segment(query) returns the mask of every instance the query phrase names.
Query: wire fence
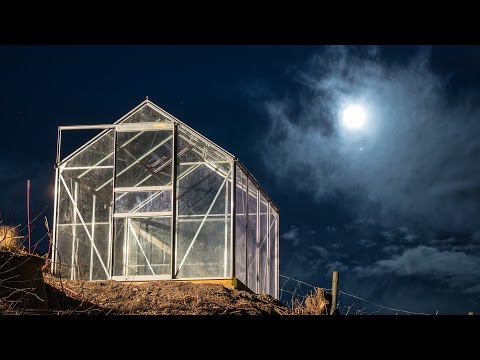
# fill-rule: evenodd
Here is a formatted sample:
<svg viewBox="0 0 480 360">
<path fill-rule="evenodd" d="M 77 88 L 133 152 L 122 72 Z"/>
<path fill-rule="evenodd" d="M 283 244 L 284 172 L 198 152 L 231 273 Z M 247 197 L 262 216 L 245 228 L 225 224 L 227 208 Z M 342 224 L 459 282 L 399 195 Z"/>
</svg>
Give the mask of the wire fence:
<svg viewBox="0 0 480 360">
<path fill-rule="evenodd" d="M 400 309 L 379 304 L 353 294 L 340 290 L 339 289 L 337 297 L 337 307 L 342 315 L 373 315 L 377 314 L 392 315 L 438 315 L 438 311 L 434 314 L 423 313 Z M 304 304 L 307 297 L 313 294 L 318 289 L 331 293 L 332 288 L 324 288 L 284 275 L 279 275 L 280 279 L 280 301 L 291 307 L 295 306 L 299 304 Z M 51 205 L 46 200 L 46 191 L 38 211 L 29 224 L 32 225 L 32 232 L 40 218 Z M 46 234 L 42 236 L 39 240 L 35 241 L 32 247 L 29 251 L 35 251 L 37 247 L 50 233 L 47 228 Z M 20 235 L 24 233 L 28 225 L 18 225 L 15 227 Z M 5 219 L 0 218 L 0 225 L 4 223 Z M 26 236 L 24 235 L 22 244 L 25 242 Z M 47 227 L 48 229 L 48 222 L 45 217 Z"/>
<path fill-rule="evenodd" d="M 339 290 L 337 297 L 337 307 L 342 315 L 375 315 L 379 314 L 386 315 L 434 315 L 432 314 L 399 309 L 379 304 L 350 293 Z M 316 289 L 322 289 L 327 292 L 331 292 L 331 289 L 319 287 L 291 277 L 280 274 L 280 301 L 290 306 L 297 304 L 303 304 L 309 295 L 315 292 Z"/>
</svg>

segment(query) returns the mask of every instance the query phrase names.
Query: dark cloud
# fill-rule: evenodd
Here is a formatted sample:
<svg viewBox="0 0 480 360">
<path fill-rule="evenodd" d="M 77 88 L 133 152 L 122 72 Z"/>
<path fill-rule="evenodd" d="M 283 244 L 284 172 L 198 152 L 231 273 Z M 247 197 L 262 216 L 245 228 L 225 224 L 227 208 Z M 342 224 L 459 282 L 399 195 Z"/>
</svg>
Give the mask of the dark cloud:
<svg viewBox="0 0 480 360">
<path fill-rule="evenodd" d="M 326 230 L 329 232 L 336 232 L 337 230 L 338 229 L 334 226 L 327 226 Z"/>
<path fill-rule="evenodd" d="M 386 253 L 397 253 L 405 248 L 403 246 L 393 245 L 388 245 L 384 247 L 383 247 L 382 251 Z"/>
<path fill-rule="evenodd" d="M 446 90 L 448 78 L 435 74 L 429 66 L 429 48 L 422 49 L 404 65 L 386 64 L 382 59 L 380 50 L 371 48 L 360 53 L 347 47 L 332 47 L 313 58 L 308 66 L 294 73 L 299 89 L 295 95 L 288 95 L 282 100 L 269 101 L 266 105 L 270 120 L 270 126 L 266 141 L 265 163 L 281 182 L 292 184 L 292 174 L 296 175 L 293 184 L 320 199 L 339 192 L 347 196 L 352 210 L 365 213 L 374 210 L 373 216 L 394 223 L 400 218 L 440 229 L 471 231 L 480 228 L 480 169 L 477 162 L 480 157 L 480 143 L 477 138 L 480 131 L 480 108 L 475 94 L 467 94 L 455 103 L 449 102 Z M 363 104 L 368 114 L 367 127 L 356 132 L 344 129 L 339 122 L 340 111 L 349 103 Z"/>
<path fill-rule="evenodd" d="M 441 251 L 433 247 L 429 247 L 421 245 L 414 248 L 410 248 L 406 250 L 401 254 L 388 259 L 380 260 L 369 266 L 365 267 L 356 267 L 354 270 L 362 276 L 394 275 L 399 276 L 419 276 L 426 278 L 437 279 L 447 281 L 455 287 L 468 288 L 471 293 L 473 288 L 480 275 L 480 257 L 469 255 L 464 252 L 452 251 Z"/>
<path fill-rule="evenodd" d="M 323 258 L 327 258 L 330 254 L 330 252 L 323 247 L 322 247 L 318 245 L 312 245 L 311 248 L 319 257 Z"/>
<path fill-rule="evenodd" d="M 331 273 L 334 271 L 345 271 L 349 270 L 349 266 L 340 261 L 337 260 L 332 262 L 327 263 L 325 267 L 327 271 L 327 275 L 333 274 Z"/>
<path fill-rule="evenodd" d="M 368 239 L 361 239 L 359 242 L 360 245 L 364 247 L 369 248 L 375 246 L 375 242 L 372 241 Z"/>
<path fill-rule="evenodd" d="M 291 226 L 289 230 L 281 235 L 281 239 L 284 239 L 291 242 L 294 246 L 298 245 L 299 241 L 300 241 L 299 236 L 299 232 L 297 227 L 293 225 L 294 226 Z"/>
<path fill-rule="evenodd" d="M 472 286 L 468 288 L 463 292 L 466 294 L 480 294 L 480 284 L 478 284 L 473 286 Z"/>
</svg>

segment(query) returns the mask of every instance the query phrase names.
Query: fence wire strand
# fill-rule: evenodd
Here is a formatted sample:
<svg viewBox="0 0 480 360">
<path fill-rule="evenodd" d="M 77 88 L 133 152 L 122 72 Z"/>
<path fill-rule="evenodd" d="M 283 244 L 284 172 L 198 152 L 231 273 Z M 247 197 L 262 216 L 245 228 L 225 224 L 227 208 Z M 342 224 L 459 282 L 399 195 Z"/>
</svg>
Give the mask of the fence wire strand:
<svg viewBox="0 0 480 360">
<path fill-rule="evenodd" d="M 362 297 L 340 290 L 338 290 L 337 307 L 343 315 L 371 315 L 383 313 L 384 314 L 393 314 L 397 315 L 401 314 L 408 315 L 434 315 L 426 313 L 399 309 L 375 303 Z M 296 303 L 303 304 L 308 296 L 318 289 L 323 289 L 324 291 L 331 292 L 331 289 L 319 287 L 303 281 L 284 275 L 278 275 L 285 280 L 282 283 L 280 290 L 280 300 L 290 306 L 292 306 Z M 438 315 L 438 309 L 437 311 L 435 315 Z"/>
</svg>

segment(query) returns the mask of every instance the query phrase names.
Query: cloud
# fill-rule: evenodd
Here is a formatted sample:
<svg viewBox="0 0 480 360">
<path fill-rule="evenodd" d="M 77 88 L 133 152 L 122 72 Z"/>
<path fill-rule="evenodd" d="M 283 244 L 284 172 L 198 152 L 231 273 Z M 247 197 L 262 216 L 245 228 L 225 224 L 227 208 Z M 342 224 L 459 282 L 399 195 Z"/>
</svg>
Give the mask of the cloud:
<svg viewBox="0 0 480 360">
<path fill-rule="evenodd" d="M 455 251 L 460 251 L 467 252 L 471 254 L 480 254 L 480 245 L 476 244 L 467 244 L 465 245 L 455 245 L 450 248 L 450 250 Z"/>
<path fill-rule="evenodd" d="M 472 286 L 468 288 L 463 292 L 466 294 L 479 294 L 480 292 L 480 284 L 479 284 Z"/>
<path fill-rule="evenodd" d="M 388 253 L 396 253 L 403 249 L 403 247 L 396 245 L 388 245 L 384 247 L 383 247 L 382 251 Z"/>
<path fill-rule="evenodd" d="M 473 241 L 476 242 L 480 242 L 480 231 L 476 231 L 478 232 L 473 233 L 472 238 Z"/>
<path fill-rule="evenodd" d="M 375 242 L 372 241 L 368 239 L 361 239 L 359 242 L 360 245 L 364 247 L 369 248 L 375 246 Z"/>
<path fill-rule="evenodd" d="M 480 101 L 479 94 L 460 88 L 461 96 L 454 96 L 450 91 L 456 75 L 442 76 L 432 70 L 430 48 L 418 47 L 417 53 L 396 63 L 386 61 L 380 48 L 329 47 L 289 73 L 292 81 L 281 96 L 263 93 L 269 100 L 263 102 L 268 119 L 261 155 L 279 190 L 303 193 L 313 205 L 318 204 L 319 214 L 332 203 L 337 211 L 316 222 L 317 236 L 307 237 L 303 229 L 298 229 L 295 239 L 301 236 L 302 246 L 293 247 L 293 241 L 285 241 L 285 261 L 282 270 L 285 274 L 294 273 L 310 282 L 329 282 L 326 272 L 337 270 L 349 272 L 343 283 L 345 291 L 390 305 L 394 300 L 413 311 L 419 310 L 418 297 L 427 308 L 442 302 L 460 311 L 478 307 L 478 301 L 471 294 L 479 294 L 480 262 L 480 174 L 478 163 L 480 156 Z M 357 132 L 346 129 L 341 122 L 341 112 L 347 104 L 360 104 L 367 110 L 367 126 Z"/>
<path fill-rule="evenodd" d="M 302 190 L 310 192 L 319 200 L 340 193 L 349 201 L 349 208 L 368 217 L 369 212 L 393 224 L 401 220 L 412 221 L 437 229 L 471 231 L 480 228 L 480 171 L 478 171 L 480 121 L 480 107 L 475 94 L 468 94 L 456 102 L 447 97 L 448 78 L 435 74 L 429 66 L 430 53 L 428 48 L 421 48 L 414 57 L 403 65 L 386 63 L 378 49 L 368 48 L 363 52 L 347 47 L 330 47 L 323 53 L 313 57 L 307 66 L 293 73 L 298 90 L 295 95 L 287 94 L 281 99 L 271 100 L 264 104 L 270 120 L 263 153 L 266 166 L 276 175 L 279 183 L 289 187 L 293 184 Z M 360 131 L 353 132 L 342 127 L 339 120 L 340 111 L 349 103 L 361 103 L 368 111 L 368 125 Z M 303 181 L 292 181 L 292 174 L 296 174 L 295 178 Z M 414 241 L 410 235 L 405 241 Z"/>
<path fill-rule="evenodd" d="M 388 242 L 393 242 L 391 241 L 395 240 L 395 235 L 394 231 L 388 230 L 384 231 L 383 231 L 380 233 L 384 239 Z"/>
<path fill-rule="evenodd" d="M 324 267 L 326 267 L 328 275 L 332 275 L 330 274 L 334 271 L 338 271 L 341 272 L 349 270 L 349 266 L 340 261 L 334 261 L 329 263 Z"/>
<path fill-rule="evenodd" d="M 407 242 L 411 243 L 418 238 L 419 238 L 419 236 L 414 234 L 408 234 L 404 236 L 404 240 Z"/>
<path fill-rule="evenodd" d="M 445 238 L 433 239 L 430 243 L 433 245 L 446 245 L 450 246 L 456 243 L 458 243 L 458 239 L 457 239 L 454 237 L 447 237 L 449 238 Z"/>
<path fill-rule="evenodd" d="M 297 227 L 293 225 L 292 225 L 288 231 L 281 235 L 281 238 L 292 242 L 294 246 L 298 246 L 297 245 L 300 239 L 299 238 L 299 231 Z"/>
<path fill-rule="evenodd" d="M 476 281 L 480 275 L 480 258 L 475 256 L 469 255 L 464 252 L 446 251 L 441 251 L 433 247 L 429 247 L 421 245 L 416 247 L 405 250 L 402 254 L 393 256 L 391 259 L 386 259 L 380 260 L 369 266 L 365 267 L 356 267 L 355 270 L 360 276 L 382 276 L 386 275 L 407 276 L 419 276 L 427 278 L 438 279 L 453 282 L 457 286 L 461 286 Z"/>
<path fill-rule="evenodd" d="M 330 252 L 323 247 L 316 245 L 312 245 L 311 248 L 313 250 L 322 258 L 325 258 L 329 256 L 330 254 Z"/>
</svg>

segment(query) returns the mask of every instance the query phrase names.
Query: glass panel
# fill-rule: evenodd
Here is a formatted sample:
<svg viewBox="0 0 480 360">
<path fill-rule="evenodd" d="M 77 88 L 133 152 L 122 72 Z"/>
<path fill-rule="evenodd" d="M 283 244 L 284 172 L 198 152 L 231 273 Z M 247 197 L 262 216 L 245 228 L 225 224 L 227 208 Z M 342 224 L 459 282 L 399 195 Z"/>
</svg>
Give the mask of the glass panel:
<svg viewBox="0 0 480 360">
<path fill-rule="evenodd" d="M 260 194 L 260 211 L 259 218 L 260 222 L 259 251 L 259 293 L 267 293 L 267 289 L 268 277 L 267 279 L 268 271 L 267 257 L 268 247 L 267 249 L 268 243 L 267 233 L 268 227 L 268 204 L 265 198 L 261 192 Z"/>
<path fill-rule="evenodd" d="M 277 214 L 271 206 L 270 208 L 271 213 L 270 218 L 270 232 L 269 255 L 269 290 L 268 292 L 271 296 L 276 297 L 276 290 L 275 286 L 278 275 L 276 272 L 276 261 L 275 246 L 278 240 L 277 227 L 278 218 Z"/>
<path fill-rule="evenodd" d="M 179 127 L 178 136 L 178 163 L 193 162 L 206 162 L 228 161 L 229 159 L 225 153 L 220 151 L 199 137 L 189 131 Z"/>
<path fill-rule="evenodd" d="M 179 278 L 185 276 L 193 272 L 192 267 L 193 262 L 189 259 L 184 261 L 183 260 L 191 244 L 192 249 L 189 252 L 188 257 L 193 250 L 193 257 L 198 257 L 196 250 L 206 246 L 201 241 L 197 244 L 195 238 L 195 242 L 192 246 L 192 242 L 201 224 L 201 219 L 179 217 L 177 224 L 176 253 L 175 252 L 176 260 L 176 271 L 178 272 L 180 266 L 186 265 L 185 269 L 180 273 L 176 273 L 176 277 Z M 200 268 L 202 266 L 196 266 Z M 197 270 L 197 276 L 199 271 Z"/>
<path fill-rule="evenodd" d="M 112 190 L 113 168 L 97 168 L 93 167 L 89 169 L 72 170 L 72 169 L 65 168 L 62 173 L 65 180 L 70 179 L 74 182 L 79 184 L 81 188 L 93 195 L 94 194 L 102 198 L 104 203 L 110 203 L 112 196 Z"/>
<path fill-rule="evenodd" d="M 65 276 L 64 271 L 65 266 L 71 267 L 73 271 L 69 272 L 68 277 L 85 280 L 94 279 L 107 279 L 108 276 L 100 262 L 99 255 L 108 271 L 108 253 L 111 209 L 112 203 L 113 151 L 113 130 L 109 130 L 68 161 L 59 175 L 57 198 L 58 205 L 57 220 L 56 247 L 61 258 L 56 259 L 64 264 L 56 267 L 56 275 Z M 94 250 L 89 234 L 93 237 L 97 251 Z"/>
<path fill-rule="evenodd" d="M 66 167 L 71 167 L 100 166 L 109 166 L 113 165 L 113 144 L 114 130 L 108 130 L 105 134 L 101 136 L 77 154 L 71 159 L 66 162 Z M 67 132 L 73 136 L 83 130 L 70 130 Z M 64 138 L 62 142 L 64 142 Z"/>
<path fill-rule="evenodd" d="M 230 164 L 220 170 L 216 164 L 207 163 L 187 164 L 181 163 L 186 160 L 179 154 L 179 162 L 177 174 L 177 209 L 178 213 L 176 254 L 177 278 L 208 277 L 226 277 L 231 276 L 230 261 L 230 248 L 231 244 L 230 227 L 230 204 L 231 194 L 229 182 L 225 180 L 230 168 Z M 203 161 L 199 157 L 197 161 Z"/>
<path fill-rule="evenodd" d="M 71 260 L 72 252 L 73 236 L 72 232 L 73 226 L 69 225 L 57 225 L 57 244 L 54 249 L 56 258 L 55 259 L 56 264 L 55 267 L 55 274 L 62 278 L 71 279 Z"/>
<path fill-rule="evenodd" d="M 204 165 L 200 165 L 187 174 L 185 168 L 192 168 L 192 166 L 179 166 L 179 170 L 177 191 L 177 195 L 179 200 L 178 207 L 178 214 L 185 215 L 206 214 L 217 193 L 225 179 L 219 174 Z M 224 203 L 218 200 L 210 211 L 211 214 L 225 214 Z M 221 194 L 217 197 L 225 198 L 225 190 L 223 189 Z"/>
<path fill-rule="evenodd" d="M 62 219 L 61 223 L 67 223 L 66 220 L 70 223 L 80 223 L 78 212 L 75 209 L 75 204 L 84 221 L 90 221 L 92 216 L 93 198 L 95 196 L 90 190 L 90 189 L 75 181 L 75 179 L 68 179 L 64 179 L 67 186 L 67 188 L 61 180 L 59 192 L 60 190 L 61 207 L 69 210 Z"/>
<path fill-rule="evenodd" d="M 172 149 L 173 143 L 172 130 L 164 130 L 160 131 L 124 132 L 117 132 L 116 178 L 116 187 L 153 186 L 157 186 L 170 185 L 172 181 Z"/>
<path fill-rule="evenodd" d="M 107 276 L 102 265 L 102 261 L 105 267 L 109 270 L 110 256 L 109 231 L 110 229 L 109 224 L 104 224 L 100 225 L 95 225 L 94 232 L 94 237 L 95 245 L 100 255 L 100 259 L 97 254 L 91 246 L 90 252 L 91 258 L 91 280 L 106 280 Z"/>
<path fill-rule="evenodd" d="M 155 218 L 115 219 L 115 246 L 114 275 L 119 276 L 152 275 L 171 275 L 171 217 L 159 217 Z"/>
<path fill-rule="evenodd" d="M 115 197 L 115 213 L 124 213 L 131 212 L 129 213 L 142 212 L 164 212 L 172 210 L 171 202 L 172 196 L 172 190 L 163 190 L 159 191 L 129 192 L 116 192 Z"/>
<path fill-rule="evenodd" d="M 57 220 L 57 224 L 72 224 L 74 221 L 74 207 L 66 191 L 62 181 L 61 182 L 59 178 L 59 182 L 57 187 L 58 191 L 57 196 L 58 205 Z M 71 194 L 75 193 L 74 192 L 74 183 L 70 180 L 66 180 L 67 186 Z"/>
<path fill-rule="evenodd" d="M 246 284 L 246 249 L 247 217 L 246 219 L 247 211 L 247 178 L 243 171 L 237 166 L 236 171 L 236 200 L 235 209 L 236 213 L 235 226 L 235 276 L 244 284 Z"/>
<path fill-rule="evenodd" d="M 126 234 L 127 226 L 127 218 L 118 218 L 114 220 L 114 232 L 113 263 L 113 270 L 112 272 L 113 276 L 121 276 L 125 275 L 125 269 L 124 265 L 125 261 L 126 245 L 127 232 Z"/>
<path fill-rule="evenodd" d="M 247 285 L 252 291 L 257 292 L 257 220 L 257 189 L 252 181 L 248 180 L 249 193 L 248 200 L 248 214 L 247 237 L 247 280 L 248 284 Z"/>
<path fill-rule="evenodd" d="M 131 123 L 150 122 L 167 121 L 167 118 L 162 115 L 157 111 L 152 108 L 146 104 L 129 116 L 126 120 L 122 121 L 122 123 Z"/>
<path fill-rule="evenodd" d="M 65 182 L 70 193 L 73 199 L 73 203 L 68 195 L 64 184 L 60 181 L 59 190 L 59 199 L 58 224 L 57 228 L 72 226 L 71 232 L 59 231 L 57 237 L 57 246 L 64 247 L 66 243 L 74 243 L 75 247 L 73 253 L 74 278 L 79 279 L 90 279 L 91 266 L 90 261 L 93 259 L 90 252 L 94 252 L 91 242 L 85 230 L 85 225 L 93 238 L 98 249 L 108 247 L 108 235 L 111 206 L 109 199 L 105 199 L 106 193 L 99 193 L 95 196 L 95 192 L 84 184 L 78 182 L 73 178 L 66 178 Z M 96 223 L 108 232 L 102 231 L 97 234 L 94 230 Z M 102 267 L 101 272 L 96 278 L 106 279 L 107 275 Z M 104 253 L 100 256 L 106 256 L 107 248 Z M 73 171 L 64 171 L 67 175 Z M 78 210 L 78 213 L 75 209 L 75 203 Z M 98 257 L 95 252 L 95 257 Z"/>
<path fill-rule="evenodd" d="M 232 244 L 231 233 L 231 226 L 230 215 L 227 215 L 225 219 L 224 226 L 225 231 L 224 236 L 224 257 L 225 261 L 222 263 L 224 264 L 223 275 L 225 277 L 232 277 L 231 266 L 231 248 Z"/>
<path fill-rule="evenodd" d="M 225 277 L 226 257 L 229 256 L 228 248 L 225 252 L 225 224 L 223 220 L 215 220 L 205 221 L 192 246 L 192 241 L 202 221 L 192 221 L 186 222 L 179 219 L 177 251 L 177 258 L 179 262 L 178 266 L 182 265 L 177 274 L 177 278 L 219 277 Z M 187 256 L 184 261 L 185 253 L 190 249 Z M 227 267 L 227 277 L 229 272 Z"/>
<path fill-rule="evenodd" d="M 73 278 L 80 280 L 89 280 L 90 276 L 90 252 L 91 242 L 89 237 L 83 225 L 75 225 L 72 230 L 74 231 L 73 238 L 74 238 L 72 255 L 73 257 L 72 263 L 73 269 Z"/>
<path fill-rule="evenodd" d="M 97 224 L 100 223 L 108 223 L 110 222 L 111 210 L 111 201 L 112 195 L 111 195 L 107 198 L 102 195 L 107 195 L 105 194 L 99 194 L 97 193 L 95 204 L 95 221 Z"/>
</svg>

